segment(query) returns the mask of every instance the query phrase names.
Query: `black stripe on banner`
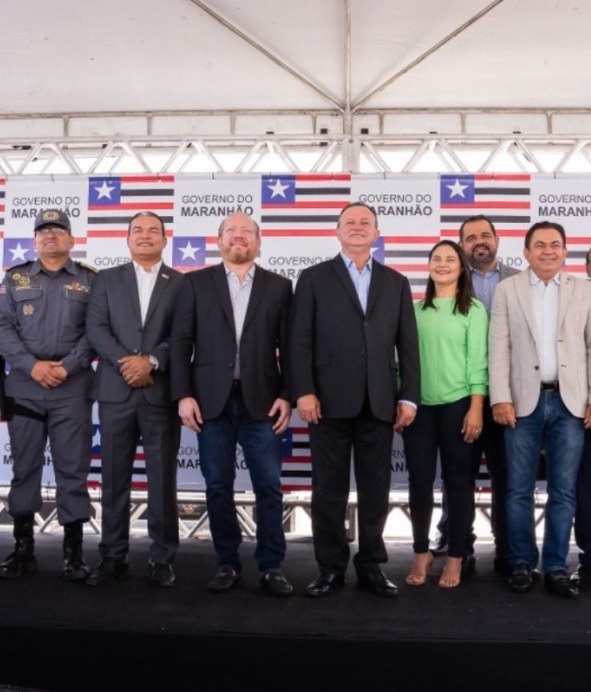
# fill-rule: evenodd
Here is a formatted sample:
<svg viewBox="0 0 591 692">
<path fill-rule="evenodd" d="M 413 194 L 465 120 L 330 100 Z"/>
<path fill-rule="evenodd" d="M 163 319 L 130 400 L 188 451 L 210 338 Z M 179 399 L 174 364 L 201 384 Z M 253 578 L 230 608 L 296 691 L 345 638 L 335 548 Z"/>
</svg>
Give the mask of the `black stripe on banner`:
<svg viewBox="0 0 591 692">
<path fill-rule="evenodd" d="M 115 216 L 111 217 L 105 216 L 91 216 L 92 212 L 89 212 L 88 220 L 88 224 L 118 224 L 126 226 L 134 215 L 134 212 L 128 212 L 127 216 Z M 173 216 L 164 216 L 160 215 L 165 224 L 168 223 L 172 223 L 174 218 Z"/>
<path fill-rule="evenodd" d="M 332 215 L 300 215 L 296 216 L 278 215 L 263 215 L 261 218 L 261 224 L 270 223 L 297 223 L 301 224 L 306 223 L 329 222 L 336 223 L 338 219 L 338 215 L 330 214 Z"/>
<path fill-rule="evenodd" d="M 474 190 L 475 195 L 514 195 L 512 196 L 521 195 L 530 195 L 531 191 L 530 188 L 503 188 L 475 187 Z"/>
<path fill-rule="evenodd" d="M 390 258 L 390 257 L 403 258 L 417 258 L 424 259 L 428 258 L 429 250 L 422 251 L 416 250 L 399 250 L 389 249 L 384 251 L 384 256 Z"/>
<path fill-rule="evenodd" d="M 311 478 L 311 470 L 305 471 L 296 471 L 282 470 L 281 475 L 282 478 Z"/>
<path fill-rule="evenodd" d="M 145 197 L 152 196 L 156 197 L 169 196 L 174 196 L 174 189 L 164 189 L 160 188 L 156 189 L 136 189 L 130 190 L 122 188 L 120 192 L 121 197 L 128 197 L 132 196 Z"/>
<path fill-rule="evenodd" d="M 489 212 L 485 215 L 495 223 L 517 223 L 530 224 L 531 216 L 520 216 L 494 215 Z M 441 222 L 454 223 L 460 223 L 464 221 L 469 211 L 475 214 L 478 213 L 485 213 L 479 209 L 478 210 L 469 210 L 462 215 L 447 215 L 439 217 Z"/>
<path fill-rule="evenodd" d="M 351 193 L 351 188 L 302 188 L 296 186 L 295 190 L 296 196 L 303 195 L 317 196 L 324 195 L 338 195 L 349 196 Z"/>
</svg>

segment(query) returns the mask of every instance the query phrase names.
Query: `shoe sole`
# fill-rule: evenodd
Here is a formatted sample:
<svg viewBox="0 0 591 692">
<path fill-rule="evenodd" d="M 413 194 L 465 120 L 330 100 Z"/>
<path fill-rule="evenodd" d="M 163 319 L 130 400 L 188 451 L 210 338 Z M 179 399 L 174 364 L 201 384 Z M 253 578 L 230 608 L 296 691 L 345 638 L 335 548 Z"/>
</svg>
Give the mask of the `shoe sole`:
<svg viewBox="0 0 591 692">
<path fill-rule="evenodd" d="M 0 579 L 14 579 L 19 578 L 28 574 L 35 574 L 39 571 L 38 566 L 36 562 L 27 564 L 22 570 L 16 572 L 4 571 L 0 571 Z"/>
<path fill-rule="evenodd" d="M 96 587 L 103 585 L 110 584 L 114 583 L 116 581 L 123 580 L 128 578 L 128 572 L 121 574 L 115 574 L 107 578 L 103 579 L 92 579 L 89 576 L 85 582 L 85 584 L 89 586 Z"/>
<path fill-rule="evenodd" d="M 235 579 L 229 586 L 221 588 L 218 586 L 208 584 L 206 589 L 212 593 L 224 593 L 229 591 L 235 587 L 240 583 L 240 579 Z"/>
</svg>

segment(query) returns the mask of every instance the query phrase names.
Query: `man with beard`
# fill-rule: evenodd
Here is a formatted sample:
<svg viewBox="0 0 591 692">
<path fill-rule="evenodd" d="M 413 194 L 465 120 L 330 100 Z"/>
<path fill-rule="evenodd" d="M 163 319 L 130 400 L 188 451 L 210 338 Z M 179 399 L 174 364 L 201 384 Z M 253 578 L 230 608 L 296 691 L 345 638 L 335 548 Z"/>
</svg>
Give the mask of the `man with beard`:
<svg viewBox="0 0 591 692">
<path fill-rule="evenodd" d="M 218 265 L 188 273 L 175 310 L 170 345 L 171 389 L 182 423 L 197 433 L 201 468 L 206 484 L 206 498 L 210 530 L 217 555 L 218 571 L 208 585 L 210 592 L 227 592 L 241 580 L 241 562 L 239 551 L 242 537 L 234 500 L 234 487 L 237 444 L 242 448 L 255 495 L 257 524 L 255 559 L 261 574 L 260 582 L 264 590 L 272 596 L 290 596 L 293 588 L 280 571 L 286 547 L 283 525 L 283 501 L 281 488 L 282 434 L 288 427 L 292 415 L 288 383 L 286 347 L 289 309 L 293 291 L 291 281 L 254 264 L 261 245 L 259 225 L 245 213 L 235 213 L 225 219 L 218 229 L 218 246 L 223 260 Z"/>
<path fill-rule="evenodd" d="M 506 481 L 506 467 L 503 434 L 503 426 L 496 424 L 493 420 L 488 396 L 485 400 L 483 416 L 483 430 L 480 437 L 473 443 L 474 477 L 476 481 L 482 457 L 484 455 L 491 480 L 491 525 L 495 543 L 494 570 L 499 573 L 509 572 L 505 509 Z M 493 222 L 483 215 L 468 217 L 462 224 L 459 231 L 459 243 L 463 248 L 470 263 L 473 293 L 485 306 L 489 315 L 494 291 L 500 281 L 519 272 L 515 269 L 505 265 L 497 259 L 499 240 Z M 447 518 L 445 492 L 443 487 L 442 516 L 438 524 L 439 535 L 433 543 L 432 550 L 436 554 L 445 552 L 447 541 Z M 473 572 L 475 567 L 474 544 L 476 538 L 473 528 L 467 538 L 466 555 L 463 562 L 463 572 L 465 577 Z"/>
</svg>

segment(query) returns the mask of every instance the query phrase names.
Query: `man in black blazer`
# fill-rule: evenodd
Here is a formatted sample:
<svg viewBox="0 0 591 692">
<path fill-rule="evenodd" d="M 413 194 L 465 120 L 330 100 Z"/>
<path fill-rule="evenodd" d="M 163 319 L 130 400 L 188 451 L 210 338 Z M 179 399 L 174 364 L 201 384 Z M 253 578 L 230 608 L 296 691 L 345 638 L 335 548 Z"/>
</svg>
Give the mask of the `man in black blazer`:
<svg viewBox="0 0 591 692">
<path fill-rule="evenodd" d="M 344 527 L 350 487 L 351 454 L 353 459 L 358 499 L 359 546 L 354 561 L 359 586 L 377 595 L 389 597 L 397 595 L 397 587 L 386 578 L 379 565 L 388 559 L 382 535 L 388 515 L 393 434 L 413 422 L 420 393 L 420 372 L 417 330 L 409 282 L 404 276 L 371 259 L 371 247 L 379 235 L 375 210 L 364 203 L 357 202 L 344 207 L 339 216 L 336 231 L 342 250 L 335 258 L 304 270 L 298 279 L 292 309 L 290 340 L 290 374 L 292 391 L 301 418 L 309 424 L 312 464 L 312 525 L 315 553 L 321 574 L 305 589 L 308 596 L 325 596 L 343 586 L 351 552 Z"/>
<path fill-rule="evenodd" d="M 206 484 L 206 496 L 210 530 L 217 555 L 218 571 L 207 586 L 213 592 L 226 592 L 239 582 L 241 575 L 239 548 L 242 538 L 234 500 L 234 487 L 237 444 L 241 446 L 249 472 L 256 500 L 257 525 L 255 558 L 261 574 L 261 585 L 272 596 L 289 596 L 293 589 L 280 570 L 286 547 L 283 526 L 283 500 L 281 486 L 282 434 L 289 425 L 291 410 L 287 373 L 287 339 L 288 313 L 292 295 L 291 281 L 255 265 L 261 242 L 258 224 L 246 214 L 236 212 L 225 219 L 218 229 L 218 243 L 223 262 L 215 266 L 188 273 L 175 311 L 171 340 L 171 390 L 183 424 L 197 433 L 201 468 Z"/>
<path fill-rule="evenodd" d="M 172 565 L 179 545 L 176 475 L 180 428 L 177 410 L 170 397 L 168 337 L 170 333 L 174 306 L 183 282 L 183 274 L 163 264 L 162 253 L 167 242 L 163 220 L 154 212 L 140 212 L 131 219 L 128 230 L 128 245 L 132 259 L 130 263 L 99 272 L 87 315 L 87 336 L 99 357 L 92 395 L 98 401 L 101 430 L 102 474 L 102 533 L 99 548 L 101 562 L 86 581 L 88 585 L 95 586 L 126 576 L 128 572 L 131 485 L 134 459 L 140 440 L 144 449 L 148 499 L 148 531 L 150 539 L 149 577 L 156 586 L 173 587 L 175 577 Z"/>
</svg>

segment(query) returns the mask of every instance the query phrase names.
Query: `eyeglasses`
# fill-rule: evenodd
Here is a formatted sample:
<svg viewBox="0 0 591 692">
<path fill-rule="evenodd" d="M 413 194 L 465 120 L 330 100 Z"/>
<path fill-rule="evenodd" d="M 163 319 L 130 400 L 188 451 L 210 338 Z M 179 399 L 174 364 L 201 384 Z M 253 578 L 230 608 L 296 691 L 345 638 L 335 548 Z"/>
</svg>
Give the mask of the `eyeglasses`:
<svg viewBox="0 0 591 692">
<path fill-rule="evenodd" d="M 64 228 L 60 226 L 51 225 L 47 225 L 40 228 L 35 231 L 35 234 L 47 234 L 51 233 L 59 235 L 68 234 L 69 232 Z"/>
</svg>

